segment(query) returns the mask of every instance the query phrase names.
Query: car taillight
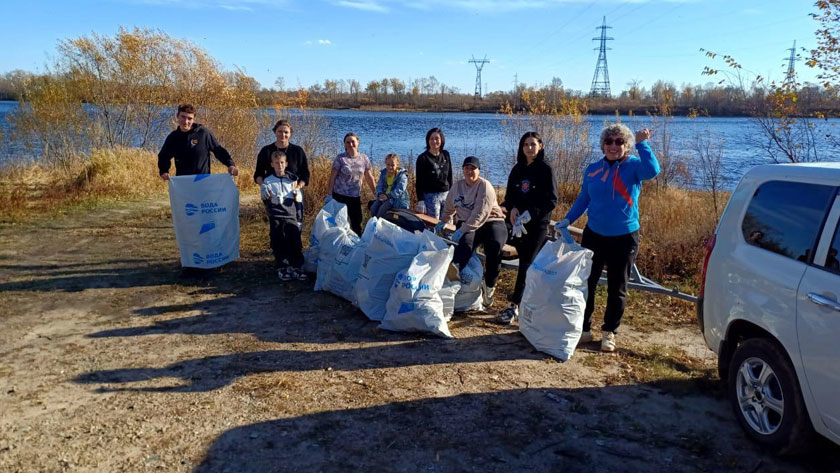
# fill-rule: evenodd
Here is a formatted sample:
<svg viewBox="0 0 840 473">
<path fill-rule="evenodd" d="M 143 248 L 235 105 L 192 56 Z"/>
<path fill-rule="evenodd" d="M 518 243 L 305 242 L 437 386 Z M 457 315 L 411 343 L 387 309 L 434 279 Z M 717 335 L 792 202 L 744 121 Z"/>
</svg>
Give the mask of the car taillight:
<svg viewBox="0 0 840 473">
<path fill-rule="evenodd" d="M 708 265 L 711 253 L 714 248 L 716 241 L 716 234 L 713 234 L 707 241 L 705 247 L 705 251 L 706 249 L 701 275 L 701 283 L 699 291 L 700 292 L 699 297 L 704 297 L 706 278 Z"/>
</svg>

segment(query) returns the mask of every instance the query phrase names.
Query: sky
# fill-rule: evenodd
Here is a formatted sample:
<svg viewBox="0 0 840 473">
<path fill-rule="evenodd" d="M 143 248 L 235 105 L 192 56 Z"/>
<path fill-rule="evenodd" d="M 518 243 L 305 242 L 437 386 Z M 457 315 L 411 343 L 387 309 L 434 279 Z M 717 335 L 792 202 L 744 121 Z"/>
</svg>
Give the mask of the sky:
<svg viewBox="0 0 840 473">
<path fill-rule="evenodd" d="M 598 58 L 600 27 L 605 17 L 608 26 L 607 61 L 612 94 L 625 90 L 632 80 L 647 88 L 659 80 L 682 84 L 704 84 L 721 80 L 701 75 L 704 66 L 722 68 L 722 64 L 704 56 L 701 49 L 734 56 L 749 73 L 782 80 L 794 41 L 802 58 L 814 47 L 817 22 L 808 15 L 815 11 L 812 0 L 597 0 L 100 0 L 4 0 L 0 17 L 0 74 L 17 69 L 44 73 L 59 41 L 94 34 L 113 36 L 120 28 L 149 27 L 202 46 L 227 69 L 239 68 L 268 88 L 273 86 L 277 77 L 283 77 L 287 88 L 305 87 L 331 79 L 356 79 L 362 84 L 385 77 L 396 77 L 408 83 L 411 79 L 430 76 L 465 93 L 474 93 L 477 71 L 470 58 L 490 60 L 482 69 L 482 91 L 512 90 L 516 82 L 535 86 L 548 84 L 557 76 L 566 88 L 589 92 Z M 816 81 L 816 72 L 801 61 L 795 66 L 800 81 Z"/>
</svg>

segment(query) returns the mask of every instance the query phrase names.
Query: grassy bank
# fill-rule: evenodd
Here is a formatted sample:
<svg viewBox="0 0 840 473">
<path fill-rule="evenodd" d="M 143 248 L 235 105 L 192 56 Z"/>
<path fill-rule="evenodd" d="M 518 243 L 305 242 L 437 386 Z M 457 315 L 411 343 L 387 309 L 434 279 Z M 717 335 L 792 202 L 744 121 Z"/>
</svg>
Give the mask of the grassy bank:
<svg viewBox="0 0 840 473">
<path fill-rule="evenodd" d="M 81 157 L 62 167 L 25 166 L 3 168 L 0 172 L 0 222 L 14 222 L 29 220 L 53 214 L 119 202 L 155 198 L 167 199 L 167 186 L 157 175 L 156 154 L 136 149 L 98 150 L 88 157 Z M 703 244 L 713 231 L 716 220 L 711 195 L 705 192 L 649 185 L 644 188 L 640 201 L 642 220 L 642 246 L 637 262 L 640 269 L 647 277 L 693 289 L 703 254 Z M 243 245 L 267 248 L 267 229 L 261 203 L 254 198 L 259 191 L 251 178 L 253 170 L 242 167 L 236 181 L 242 194 Z M 310 223 L 322 205 L 328 185 L 331 160 L 327 158 L 310 159 L 311 179 L 305 198 L 306 234 Z M 555 218 L 560 218 L 567 211 L 577 194 L 577 188 L 560 185 L 560 203 L 555 211 Z M 214 172 L 224 172 L 223 167 L 214 161 Z M 260 223 L 251 232 L 245 222 Z M 363 199 L 372 199 L 370 191 L 366 189 Z M 575 224 L 581 227 L 585 226 L 585 216 Z M 412 201 L 416 201 L 411 184 Z"/>
</svg>

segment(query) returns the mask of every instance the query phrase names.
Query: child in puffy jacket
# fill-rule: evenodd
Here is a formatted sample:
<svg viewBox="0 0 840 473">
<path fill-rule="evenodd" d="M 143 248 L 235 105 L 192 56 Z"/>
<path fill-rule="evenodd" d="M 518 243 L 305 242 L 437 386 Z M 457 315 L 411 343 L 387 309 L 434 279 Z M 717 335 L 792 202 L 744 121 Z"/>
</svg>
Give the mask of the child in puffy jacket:
<svg viewBox="0 0 840 473">
<path fill-rule="evenodd" d="M 385 168 L 381 170 L 379 180 L 375 191 L 377 198 L 372 203 L 370 208 L 371 216 L 382 218 L 389 209 L 407 209 L 409 206 L 409 197 L 407 189 L 408 183 L 408 176 L 406 171 L 399 167 L 400 163 L 399 156 L 394 153 L 389 153 L 385 159 Z"/>
<path fill-rule="evenodd" d="M 301 235 L 299 216 L 302 211 L 302 197 L 297 185 L 298 177 L 285 171 L 287 164 L 287 155 L 281 151 L 274 151 L 271 156 L 271 165 L 273 173 L 265 178 L 260 188 L 261 192 L 261 197 L 265 204 L 269 219 L 270 229 L 270 242 L 275 258 L 275 268 L 278 272 L 278 277 L 283 281 L 288 281 L 293 279 L 306 280 L 307 276 L 301 269 L 303 262 Z"/>
</svg>

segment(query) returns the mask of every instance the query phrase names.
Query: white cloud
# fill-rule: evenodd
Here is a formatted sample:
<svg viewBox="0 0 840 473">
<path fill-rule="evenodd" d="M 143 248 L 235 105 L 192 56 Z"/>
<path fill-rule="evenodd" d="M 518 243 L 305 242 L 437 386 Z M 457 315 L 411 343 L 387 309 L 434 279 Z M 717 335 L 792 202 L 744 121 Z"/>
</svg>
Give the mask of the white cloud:
<svg viewBox="0 0 840 473">
<path fill-rule="evenodd" d="M 335 3 L 336 5 L 365 11 L 382 12 L 387 12 L 388 8 L 375 1 L 371 0 L 356 0 L 352 1 L 348 0 L 341 0 Z"/>
<path fill-rule="evenodd" d="M 255 7 L 263 7 L 288 8 L 288 0 L 205 0 L 201 2 L 196 2 L 193 0 L 113 0 L 117 3 L 132 3 L 173 6 L 180 6 L 190 8 L 219 8 L 231 11 L 253 11 Z"/>
<path fill-rule="evenodd" d="M 313 45 L 322 45 L 327 46 L 332 45 L 332 42 L 328 39 L 319 39 L 317 40 L 308 40 L 303 43 L 303 44 L 308 46 Z"/>
<path fill-rule="evenodd" d="M 330 40 L 326 39 L 319 39 L 318 42 L 318 44 L 323 45 L 330 45 L 332 44 Z"/>
</svg>

